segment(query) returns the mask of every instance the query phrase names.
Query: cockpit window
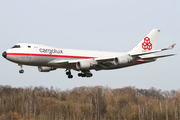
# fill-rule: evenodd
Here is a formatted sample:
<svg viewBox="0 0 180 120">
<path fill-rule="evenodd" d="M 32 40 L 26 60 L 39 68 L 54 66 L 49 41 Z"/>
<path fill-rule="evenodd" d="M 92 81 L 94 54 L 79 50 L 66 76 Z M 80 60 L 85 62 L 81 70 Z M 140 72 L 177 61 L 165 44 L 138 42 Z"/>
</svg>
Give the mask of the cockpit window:
<svg viewBox="0 0 180 120">
<path fill-rule="evenodd" d="M 20 45 L 15 45 L 11 48 L 20 48 Z"/>
</svg>

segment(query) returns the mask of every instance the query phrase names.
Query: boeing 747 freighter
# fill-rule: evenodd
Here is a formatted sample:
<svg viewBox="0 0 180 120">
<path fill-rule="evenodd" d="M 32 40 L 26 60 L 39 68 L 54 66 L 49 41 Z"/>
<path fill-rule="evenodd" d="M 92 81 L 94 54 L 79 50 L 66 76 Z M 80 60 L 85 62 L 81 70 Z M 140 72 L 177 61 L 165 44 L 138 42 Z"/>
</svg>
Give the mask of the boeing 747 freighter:
<svg viewBox="0 0 180 120">
<path fill-rule="evenodd" d="M 155 50 L 156 44 L 159 36 L 160 30 L 156 29 L 153 29 L 150 33 L 141 40 L 131 51 L 123 53 L 115 52 L 90 51 L 84 50 L 78 50 L 68 49 L 56 48 L 43 45 L 24 43 L 20 43 L 15 45 L 11 48 L 3 52 L 2 56 L 8 60 L 12 62 L 17 63 L 20 67 L 19 73 L 24 73 L 24 70 L 22 68 L 23 65 L 37 66 L 39 71 L 42 72 L 47 72 L 61 68 L 66 69 L 66 74 L 69 78 L 73 78 L 73 75 L 71 74 L 71 70 L 74 70 L 79 71 L 78 76 L 81 77 L 91 77 L 94 75 L 89 71 L 92 70 L 97 70 L 95 71 L 103 70 L 107 70 L 116 69 L 142 64 L 156 61 L 157 57 L 158 58 L 176 55 L 174 54 L 162 55 L 158 56 L 153 54 L 153 53 L 160 52 L 166 50 L 172 49 L 177 44 L 174 44 L 167 48 Z"/>
</svg>

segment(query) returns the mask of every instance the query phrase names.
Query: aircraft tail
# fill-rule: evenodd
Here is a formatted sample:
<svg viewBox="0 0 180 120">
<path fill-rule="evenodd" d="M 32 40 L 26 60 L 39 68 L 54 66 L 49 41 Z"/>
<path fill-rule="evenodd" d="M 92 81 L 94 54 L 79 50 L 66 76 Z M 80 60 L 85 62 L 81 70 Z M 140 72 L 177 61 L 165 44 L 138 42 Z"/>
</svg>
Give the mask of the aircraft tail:
<svg viewBox="0 0 180 120">
<path fill-rule="evenodd" d="M 154 50 L 156 46 L 157 41 L 160 33 L 160 30 L 156 29 L 154 29 L 143 39 L 142 40 L 142 41 L 137 44 L 130 52 L 131 53 L 144 52 L 147 51 L 145 52 L 152 50 Z"/>
</svg>

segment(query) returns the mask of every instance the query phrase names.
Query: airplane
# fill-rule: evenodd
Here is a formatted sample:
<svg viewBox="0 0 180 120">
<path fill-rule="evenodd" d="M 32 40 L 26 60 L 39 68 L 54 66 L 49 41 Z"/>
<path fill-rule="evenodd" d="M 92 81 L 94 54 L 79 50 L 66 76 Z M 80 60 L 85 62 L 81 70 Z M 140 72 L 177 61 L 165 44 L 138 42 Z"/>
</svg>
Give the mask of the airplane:
<svg viewBox="0 0 180 120">
<path fill-rule="evenodd" d="M 66 49 L 58 48 L 42 45 L 26 43 L 20 43 L 15 45 L 11 48 L 3 52 L 2 55 L 3 57 L 12 62 L 17 63 L 20 67 L 19 73 L 24 73 L 24 70 L 22 69 L 23 65 L 36 66 L 37 66 L 39 71 L 42 72 L 47 72 L 61 68 L 66 69 L 66 74 L 69 78 L 73 78 L 73 75 L 71 74 L 71 70 L 74 70 L 79 71 L 78 76 L 81 77 L 91 77 L 94 75 L 89 71 L 92 70 L 97 70 L 95 71 L 104 70 L 109 70 L 122 68 L 137 65 L 156 61 L 157 58 L 172 56 L 176 54 L 160 55 L 159 56 L 152 54 L 159 52 L 172 49 L 176 44 L 171 45 L 170 47 L 156 50 L 154 50 L 160 33 L 160 29 L 153 29 L 150 33 L 139 42 L 131 51 L 124 53 L 116 52 L 94 51 L 82 50 Z"/>
</svg>

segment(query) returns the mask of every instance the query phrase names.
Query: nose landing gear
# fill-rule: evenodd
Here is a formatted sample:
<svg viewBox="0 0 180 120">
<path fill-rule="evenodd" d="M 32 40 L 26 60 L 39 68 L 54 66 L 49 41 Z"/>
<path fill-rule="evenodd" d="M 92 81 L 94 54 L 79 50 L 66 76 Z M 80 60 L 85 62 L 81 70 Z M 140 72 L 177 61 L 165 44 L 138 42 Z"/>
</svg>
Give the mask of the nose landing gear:
<svg viewBox="0 0 180 120">
<path fill-rule="evenodd" d="M 24 71 L 22 68 L 22 64 L 18 64 L 20 67 L 19 73 L 21 74 L 25 72 Z"/>
<path fill-rule="evenodd" d="M 19 74 L 20 72 L 21 74 L 24 73 L 24 70 L 19 70 Z"/>
</svg>

